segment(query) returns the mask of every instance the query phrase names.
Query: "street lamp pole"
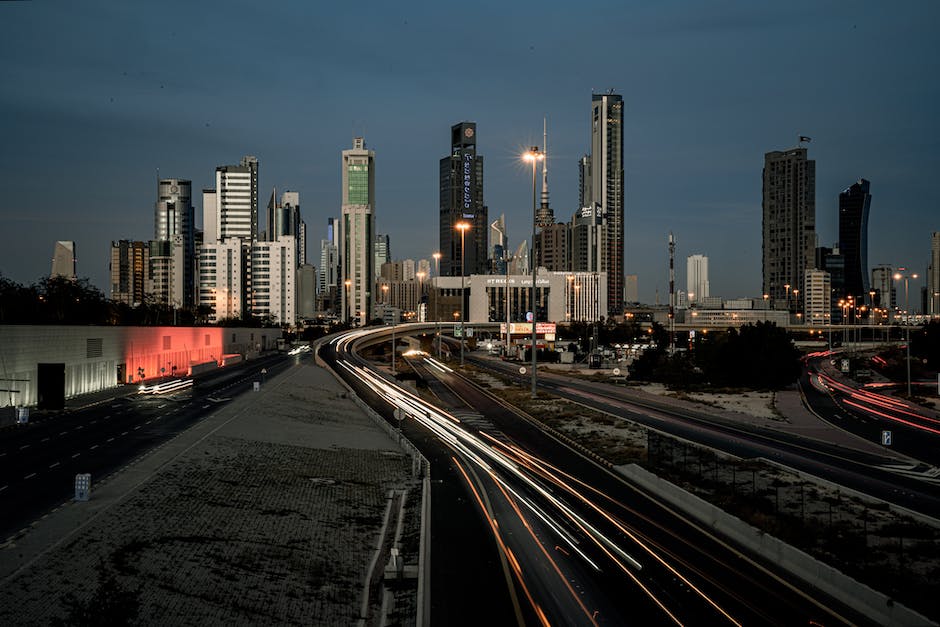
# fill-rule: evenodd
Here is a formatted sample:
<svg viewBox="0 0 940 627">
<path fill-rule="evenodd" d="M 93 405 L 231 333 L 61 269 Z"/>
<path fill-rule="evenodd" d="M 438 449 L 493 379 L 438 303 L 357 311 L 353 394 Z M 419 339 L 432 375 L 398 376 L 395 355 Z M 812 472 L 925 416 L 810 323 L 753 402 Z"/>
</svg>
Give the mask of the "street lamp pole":
<svg viewBox="0 0 940 627">
<path fill-rule="evenodd" d="M 536 275 L 537 268 L 535 250 L 535 244 L 537 220 L 536 175 L 537 163 L 544 158 L 544 154 L 539 150 L 538 146 L 534 146 L 525 154 L 524 158 L 532 163 L 533 219 L 532 226 L 532 239 L 530 255 L 530 265 L 532 276 L 530 303 L 532 310 L 531 365 L 531 397 L 536 399 L 537 375 L 537 351 L 536 347 L 537 333 Z"/>
<path fill-rule="evenodd" d="M 345 302 L 346 306 L 345 317 L 346 322 L 351 325 L 351 311 L 350 294 L 350 290 L 352 283 L 351 279 L 346 279 L 344 283 L 345 287 Z"/>
<path fill-rule="evenodd" d="M 911 278 L 915 279 L 918 278 L 918 274 L 906 274 L 896 273 L 893 278 L 896 280 L 904 279 L 905 289 L 905 318 L 906 340 L 906 355 L 907 395 L 909 399 L 912 395 L 911 370 L 910 339 L 910 319 L 908 282 Z M 904 268 L 898 268 L 901 270 L 907 270 Z"/>
<path fill-rule="evenodd" d="M 455 226 L 461 233 L 461 281 L 460 304 L 460 323 L 461 327 L 460 346 L 460 362 L 461 368 L 464 364 L 464 343 L 466 330 L 465 317 L 465 293 L 465 233 L 470 227 L 470 223 L 462 221 L 457 223 Z"/>
<path fill-rule="evenodd" d="M 438 358 L 440 361 L 442 357 L 441 346 L 440 311 L 440 289 L 439 284 L 440 280 L 439 263 L 441 256 L 441 252 L 434 252 L 432 256 L 435 262 L 435 271 L 438 281 L 438 288 L 435 294 L 435 307 L 436 333 L 438 348 Z"/>
</svg>

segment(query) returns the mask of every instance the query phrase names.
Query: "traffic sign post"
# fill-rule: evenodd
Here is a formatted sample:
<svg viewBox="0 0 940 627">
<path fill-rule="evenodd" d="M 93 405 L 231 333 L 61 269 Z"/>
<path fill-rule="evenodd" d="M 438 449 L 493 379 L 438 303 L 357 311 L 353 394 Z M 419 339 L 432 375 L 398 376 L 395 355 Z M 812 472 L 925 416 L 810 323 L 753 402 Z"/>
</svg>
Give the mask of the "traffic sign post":
<svg viewBox="0 0 940 627">
<path fill-rule="evenodd" d="M 888 430 L 883 430 L 881 433 L 881 444 L 885 447 L 892 446 L 892 431 Z"/>
</svg>

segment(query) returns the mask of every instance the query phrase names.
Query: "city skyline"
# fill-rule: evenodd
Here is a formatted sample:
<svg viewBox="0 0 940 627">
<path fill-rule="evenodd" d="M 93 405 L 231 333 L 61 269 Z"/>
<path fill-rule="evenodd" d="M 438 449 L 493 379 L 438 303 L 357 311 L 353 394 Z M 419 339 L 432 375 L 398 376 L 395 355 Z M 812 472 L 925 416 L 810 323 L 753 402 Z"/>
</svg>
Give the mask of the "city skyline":
<svg viewBox="0 0 940 627">
<path fill-rule="evenodd" d="M 667 233 L 675 232 L 679 258 L 698 251 L 710 257 L 711 293 L 729 298 L 760 293 L 761 165 L 765 152 L 795 148 L 799 135 L 810 135 L 809 155 L 817 163 L 816 226 L 821 247 L 838 241 L 838 194 L 859 177 L 870 180 L 877 201 L 869 220 L 869 269 L 882 264 L 911 267 L 922 277 L 929 261 L 931 232 L 940 228 L 929 200 L 938 124 L 929 107 L 939 87 L 923 79 L 940 57 L 931 37 L 939 10 L 930 2 L 905 6 L 904 13 L 871 3 L 854 7 L 851 15 L 809 3 L 773 10 L 736 3 L 707 8 L 679 3 L 670 8 L 608 7 L 604 24 L 589 19 L 590 10 L 562 12 L 557 6 L 541 13 L 482 4 L 466 17 L 468 27 L 488 31 L 495 44 L 466 58 L 466 73 L 455 72 L 463 56 L 446 45 L 452 10 L 442 6 L 410 14 L 403 8 L 380 7 L 360 22 L 366 44 L 347 50 L 335 37 L 352 13 L 294 5 L 262 10 L 246 4 L 236 17 L 217 17 L 213 8 L 179 5 L 190 19 L 167 26 L 150 21 L 144 11 L 92 3 L 78 9 L 65 4 L 3 3 L 0 48 L 17 60 L 0 71 L 9 88 L 0 98 L 6 140 L 0 149 L 5 195 L 0 211 L 5 221 L 0 269 L 5 277 L 28 284 L 48 274 L 48 251 L 55 240 L 76 240 L 78 272 L 107 294 L 110 241 L 147 239 L 153 228 L 153 187 L 159 177 L 192 180 L 194 190 L 213 186 L 214 167 L 251 153 L 262 163 L 259 187 L 298 190 L 312 242 L 324 238 L 326 218 L 340 215 L 340 175 L 335 156 L 356 136 L 365 135 L 384 163 L 376 178 L 376 230 L 390 235 L 396 258 L 428 259 L 435 250 L 441 139 L 457 120 L 476 121 L 487 160 L 485 203 L 493 216 L 505 214 L 511 250 L 530 237 L 531 175 L 519 156 L 528 145 L 540 145 L 543 116 L 551 129 L 552 206 L 557 220 L 567 221 L 578 207 L 578 158 L 590 151 L 589 97 L 612 88 L 624 98 L 625 273 L 638 275 L 640 300 L 665 302 L 668 283 Z M 283 45 L 250 60 L 250 72 L 222 67 L 213 61 L 221 51 L 204 35 L 225 27 L 249 40 L 276 31 Z M 623 55 L 597 60 L 583 42 L 608 38 L 622 41 Z M 866 98 L 859 99 L 841 83 L 858 72 L 866 75 Z M 39 28 L 57 38 L 57 52 L 43 49 Z M 267 96 L 273 90 L 297 83 L 290 100 Z M 353 83 L 381 97 L 356 100 Z"/>
</svg>

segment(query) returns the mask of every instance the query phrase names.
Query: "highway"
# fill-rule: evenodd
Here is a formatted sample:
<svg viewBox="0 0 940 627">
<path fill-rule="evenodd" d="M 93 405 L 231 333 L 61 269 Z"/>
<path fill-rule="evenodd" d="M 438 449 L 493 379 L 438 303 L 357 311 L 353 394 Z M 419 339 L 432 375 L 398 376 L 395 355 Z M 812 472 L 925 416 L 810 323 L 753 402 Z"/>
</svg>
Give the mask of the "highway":
<svg viewBox="0 0 940 627">
<path fill-rule="evenodd" d="M 168 395 L 139 395 L 129 386 L 96 395 L 100 402 L 91 406 L 62 412 L 38 412 L 27 425 L 14 425 L 0 429 L 0 543 L 7 541 L 30 523 L 73 497 L 75 474 L 91 473 L 93 491 L 95 484 L 208 415 L 220 403 L 251 389 L 251 382 L 258 379 L 263 368 L 273 375 L 292 362 L 283 355 L 273 355 L 220 369 L 197 377 L 193 386 Z"/>
<path fill-rule="evenodd" d="M 704 410 L 680 409 L 652 399 L 641 399 L 619 386 L 588 381 L 539 370 L 539 387 L 559 396 L 680 438 L 743 458 L 764 458 L 856 490 L 865 494 L 940 519 L 940 482 L 926 464 L 916 472 L 909 471 L 914 464 L 899 463 L 897 457 L 873 454 L 768 429 L 763 429 L 722 419 Z M 473 364 L 524 382 L 518 373 L 518 364 L 474 357 L 466 358 Z M 817 391 L 817 395 L 808 395 L 819 412 L 817 404 L 829 398 L 828 394 Z"/>
<path fill-rule="evenodd" d="M 333 341 L 320 353 L 366 401 L 390 418 L 393 408 L 405 412 L 404 434 L 430 434 L 412 440 L 423 450 L 431 439 L 450 450 L 448 462 L 438 451 L 435 455 L 443 469 L 432 469 L 432 477 L 462 483 L 467 500 L 463 504 L 431 498 L 437 513 L 432 524 L 432 620 L 433 624 L 463 623 L 446 610 L 471 588 L 478 599 L 479 573 L 488 577 L 488 590 L 504 587 L 501 620 L 529 624 L 813 624 L 866 623 L 865 619 L 827 599 L 817 599 L 766 564 L 758 563 L 640 493 L 616 475 L 544 434 L 537 426 L 456 376 L 447 366 L 428 357 L 414 363 L 416 370 L 442 388 L 443 409 L 400 387 L 355 354 L 357 342 L 368 336 L 368 329 Z M 450 523 L 464 525 L 470 503 L 487 541 L 469 538 L 479 555 L 462 554 L 463 566 L 478 575 L 468 578 L 453 570 L 448 547 L 443 547 L 447 586 L 441 584 L 439 537 Z M 459 618 L 484 616 L 468 602 Z M 486 570 L 473 565 L 481 559 L 491 566 Z M 442 611 L 438 594 L 446 597 Z M 498 555 L 498 564 L 487 556 Z"/>
</svg>

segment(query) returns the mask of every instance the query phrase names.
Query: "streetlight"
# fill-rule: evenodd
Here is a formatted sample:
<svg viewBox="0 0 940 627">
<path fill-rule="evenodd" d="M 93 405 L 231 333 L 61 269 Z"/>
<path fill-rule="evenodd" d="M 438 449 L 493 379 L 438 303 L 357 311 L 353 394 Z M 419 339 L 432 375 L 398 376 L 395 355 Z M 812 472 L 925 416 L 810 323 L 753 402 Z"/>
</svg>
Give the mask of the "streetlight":
<svg viewBox="0 0 940 627">
<path fill-rule="evenodd" d="M 536 172 L 538 162 L 544 159 L 544 155 L 537 146 L 533 146 L 523 155 L 523 159 L 532 163 L 532 205 L 533 209 L 532 238 L 530 257 L 530 264 L 532 276 L 530 305 L 532 309 L 532 327 L 531 350 L 532 355 L 531 374 L 531 398 L 536 399 L 537 373 L 536 340 L 537 335 L 536 272 L 535 244 L 537 217 L 536 190 Z"/>
<path fill-rule="evenodd" d="M 471 228 L 470 222 L 462 221 L 455 224 L 455 228 L 461 232 L 461 281 L 460 304 L 460 325 L 461 329 L 460 346 L 460 365 L 464 366 L 464 339 L 466 330 L 464 305 L 465 299 L 465 232 Z"/>
<path fill-rule="evenodd" d="M 440 318 L 440 313 L 439 308 L 440 302 L 440 293 L 439 282 L 435 295 L 435 310 L 436 332 L 438 348 L 438 359 L 441 360 L 442 356 L 441 341 Z M 442 255 L 440 252 L 434 252 L 432 256 L 435 262 L 435 274 L 440 282 L 439 262 Z"/>
<path fill-rule="evenodd" d="M 345 293 L 346 297 L 345 299 L 346 303 L 345 319 L 347 323 L 351 325 L 351 312 L 350 293 L 352 282 L 349 278 L 344 282 L 345 288 Z"/>
<path fill-rule="evenodd" d="M 896 280 L 904 279 L 905 291 L 906 345 L 907 343 L 906 355 L 907 369 L 907 393 L 909 399 L 912 396 L 910 356 L 910 328 L 909 295 L 908 286 L 909 288 L 909 280 L 918 278 L 918 274 L 908 274 L 896 273 L 893 278 Z M 899 270 L 907 270 L 904 268 L 899 268 Z"/>
</svg>

